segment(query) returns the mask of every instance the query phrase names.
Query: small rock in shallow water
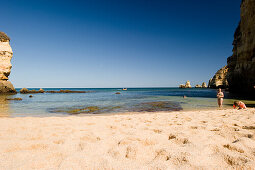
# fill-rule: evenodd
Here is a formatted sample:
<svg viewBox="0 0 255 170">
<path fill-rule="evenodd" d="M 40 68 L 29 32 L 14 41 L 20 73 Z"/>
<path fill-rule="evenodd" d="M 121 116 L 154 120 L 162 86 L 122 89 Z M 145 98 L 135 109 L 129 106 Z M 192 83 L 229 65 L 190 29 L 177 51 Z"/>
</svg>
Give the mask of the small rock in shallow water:
<svg viewBox="0 0 255 170">
<path fill-rule="evenodd" d="M 22 100 L 22 98 L 6 98 L 6 100 Z"/>
<path fill-rule="evenodd" d="M 58 91 L 46 91 L 46 93 L 88 93 L 88 91 L 80 91 L 66 90 L 60 90 Z"/>
</svg>

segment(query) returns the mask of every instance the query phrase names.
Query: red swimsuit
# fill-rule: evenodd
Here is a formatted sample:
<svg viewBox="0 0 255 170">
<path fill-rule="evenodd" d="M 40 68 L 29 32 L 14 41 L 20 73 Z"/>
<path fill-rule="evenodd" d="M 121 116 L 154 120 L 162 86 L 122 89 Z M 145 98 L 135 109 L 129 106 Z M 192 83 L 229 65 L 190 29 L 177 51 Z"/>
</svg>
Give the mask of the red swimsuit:
<svg viewBox="0 0 255 170">
<path fill-rule="evenodd" d="M 242 102 L 240 102 L 239 106 L 238 104 L 239 109 L 246 109 L 246 105 Z M 233 105 L 234 108 L 237 108 L 235 107 L 237 106 Z"/>
</svg>

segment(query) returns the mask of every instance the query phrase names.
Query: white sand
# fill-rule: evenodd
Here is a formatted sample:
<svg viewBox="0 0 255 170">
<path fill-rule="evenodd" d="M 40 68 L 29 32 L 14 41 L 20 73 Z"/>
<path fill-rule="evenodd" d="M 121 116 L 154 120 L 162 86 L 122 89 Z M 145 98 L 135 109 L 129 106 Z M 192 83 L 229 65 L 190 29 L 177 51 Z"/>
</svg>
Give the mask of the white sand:
<svg viewBox="0 0 255 170">
<path fill-rule="evenodd" d="M 225 168 L 255 168 L 255 109 L 248 109 L 246 110 L 223 110 L 155 113 L 117 115 L 103 116 L 89 116 L 81 117 L 77 116 L 34 118 L 29 117 L 23 118 L 0 118 L 0 169 L 113 169 L 195 169 L 202 168 L 206 169 Z"/>
</svg>

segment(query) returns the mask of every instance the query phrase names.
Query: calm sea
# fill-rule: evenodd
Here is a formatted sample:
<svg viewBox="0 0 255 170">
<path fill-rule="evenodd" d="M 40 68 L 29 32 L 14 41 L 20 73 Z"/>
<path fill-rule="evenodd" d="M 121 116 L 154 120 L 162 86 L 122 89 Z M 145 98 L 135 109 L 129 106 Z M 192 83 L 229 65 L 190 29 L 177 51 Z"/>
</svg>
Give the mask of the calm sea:
<svg viewBox="0 0 255 170">
<path fill-rule="evenodd" d="M 15 95 L 5 96 L 4 95 L 0 96 L 0 101 L 1 105 L 0 110 L 0 116 L 18 117 L 29 116 L 63 116 L 72 114 L 79 115 L 116 113 L 133 112 L 131 111 L 139 112 L 150 111 L 148 112 L 159 111 L 171 111 L 182 110 L 205 109 L 212 109 L 217 108 L 216 90 L 212 89 L 198 89 L 194 88 L 190 89 L 168 88 L 130 88 L 126 91 L 124 91 L 120 88 L 60 88 L 66 90 L 64 89 L 83 91 L 90 91 L 87 93 L 43 93 L 33 94 L 32 99 L 28 96 L 32 94 L 21 94 L 19 93 Z M 225 92 L 224 108 L 231 108 L 234 100 L 232 96 L 227 92 Z M 18 101 L 8 101 L 4 99 L 7 98 L 21 98 L 24 100 Z M 58 88 L 43 88 L 47 91 L 54 90 L 61 90 Z M 244 101 L 247 103 L 253 105 L 255 101 Z M 188 98 L 183 98 L 184 94 Z M 31 89 L 39 90 L 35 88 L 29 88 Z M 121 94 L 116 94 L 117 91 Z M 18 92 L 21 89 L 17 89 Z"/>
</svg>

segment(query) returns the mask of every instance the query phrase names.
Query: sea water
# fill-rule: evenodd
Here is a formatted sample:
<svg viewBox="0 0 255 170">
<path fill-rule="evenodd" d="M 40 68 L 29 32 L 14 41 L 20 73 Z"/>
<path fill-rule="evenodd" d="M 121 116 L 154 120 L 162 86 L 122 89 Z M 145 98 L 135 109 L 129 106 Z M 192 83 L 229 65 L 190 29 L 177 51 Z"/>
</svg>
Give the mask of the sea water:
<svg viewBox="0 0 255 170">
<path fill-rule="evenodd" d="M 192 88 L 190 89 L 168 88 L 129 88 L 125 91 L 120 88 L 48 88 L 44 88 L 45 91 L 56 90 L 69 90 L 86 91 L 89 93 L 47 93 L 25 94 L 16 93 L 18 94 L 8 96 L 2 95 L 0 97 L 0 116 L 18 117 L 29 116 L 66 116 L 74 113 L 73 111 L 79 110 L 79 112 L 74 112 L 75 115 L 102 114 L 106 114 L 110 113 L 113 114 L 117 113 L 153 111 L 167 111 L 184 110 L 213 109 L 217 108 L 217 100 L 216 96 L 217 92 L 215 89 Z M 225 96 L 224 103 L 224 108 L 231 108 L 235 99 L 228 92 L 224 92 Z M 22 98 L 22 101 L 8 100 L 4 100 L 7 98 Z M 97 111 L 91 110 L 88 113 L 86 109 L 91 107 L 99 109 Z M 251 105 L 255 105 L 255 101 L 244 101 Z M 31 89 L 39 90 L 35 88 L 29 88 Z M 28 96 L 30 95 L 34 96 L 31 98 Z M 187 98 L 183 98 L 184 94 Z M 117 91 L 121 94 L 116 94 Z M 17 89 L 18 92 L 21 89 Z"/>
</svg>

